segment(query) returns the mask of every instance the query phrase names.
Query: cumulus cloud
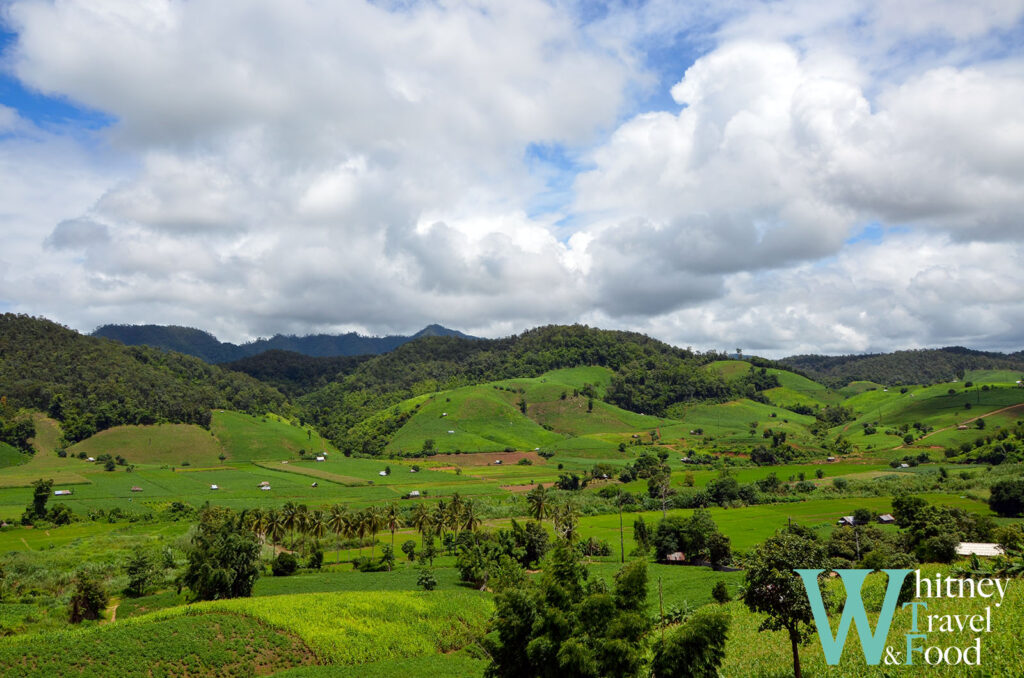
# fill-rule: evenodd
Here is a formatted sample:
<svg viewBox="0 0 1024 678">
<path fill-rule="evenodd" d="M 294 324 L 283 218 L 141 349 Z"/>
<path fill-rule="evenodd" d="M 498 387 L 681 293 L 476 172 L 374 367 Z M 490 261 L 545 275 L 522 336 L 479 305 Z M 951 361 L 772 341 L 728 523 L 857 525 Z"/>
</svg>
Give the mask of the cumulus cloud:
<svg viewBox="0 0 1024 678">
<path fill-rule="evenodd" d="M 1008 345 L 1021 339 L 1007 319 L 1018 319 L 1020 226 L 1024 197 L 1024 59 L 1006 31 L 1020 25 L 1024 1 L 971 4 L 844 2 L 591 4 L 452 0 L 437 3 L 287 2 L 112 0 L 83 4 L 12 0 L 2 16 L 17 36 L 3 56 L 5 66 L 26 88 L 108 114 L 114 123 L 99 131 L 35 124 L 13 109 L 0 107 L 0 227 L 5 239 L 0 298 L 86 329 L 108 321 L 194 324 L 234 340 L 278 332 L 414 330 L 432 321 L 491 336 L 547 322 L 577 322 L 643 329 L 680 344 L 773 351 L 856 350 L 951 342 Z M 673 109 L 636 112 L 637 101 L 674 66 L 654 57 L 681 41 L 703 56 L 672 71 Z M 550 181 L 572 187 L 566 204 L 544 204 Z M 566 161 L 531 162 L 536 147 L 556 148 Z M 854 237 L 874 223 L 882 242 Z M 1005 257 L 994 267 L 982 263 L 999 251 Z"/>
</svg>

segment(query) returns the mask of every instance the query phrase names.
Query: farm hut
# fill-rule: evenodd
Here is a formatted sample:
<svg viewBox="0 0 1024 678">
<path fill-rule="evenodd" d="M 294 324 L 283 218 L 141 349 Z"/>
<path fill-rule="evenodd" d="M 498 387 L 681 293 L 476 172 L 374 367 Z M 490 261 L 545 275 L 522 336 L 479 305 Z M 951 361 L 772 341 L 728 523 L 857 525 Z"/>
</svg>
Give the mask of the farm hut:
<svg viewBox="0 0 1024 678">
<path fill-rule="evenodd" d="M 416 498 L 420 497 L 420 493 L 418 490 L 414 490 L 409 492 L 408 496 L 410 497 L 408 498 Z"/>
<path fill-rule="evenodd" d="M 65 489 L 63 490 L 56 490 L 52 493 L 56 496 L 62 496 L 71 495 L 74 491 L 69 489 Z"/>
<path fill-rule="evenodd" d="M 684 564 L 686 560 L 685 554 L 681 552 L 674 552 L 666 556 L 665 561 L 670 564 Z"/>
<path fill-rule="evenodd" d="M 966 425 L 962 424 L 957 426 L 957 430 L 967 430 L 969 427 Z"/>
<path fill-rule="evenodd" d="M 836 461 L 836 457 L 832 456 L 827 457 L 827 459 L 828 462 L 834 462 Z"/>
<path fill-rule="evenodd" d="M 453 434 L 456 432 L 453 430 L 448 430 L 447 433 L 449 434 Z"/>
<path fill-rule="evenodd" d="M 386 476 L 388 475 L 387 472 L 382 470 L 377 474 L 380 476 Z"/>
<path fill-rule="evenodd" d="M 131 493 L 132 492 L 140 492 L 144 489 L 138 486 L 134 486 L 130 488 Z"/>
<path fill-rule="evenodd" d="M 499 460 L 495 460 L 494 463 L 496 465 L 500 465 L 502 464 L 502 460 L 498 459 Z"/>
<path fill-rule="evenodd" d="M 219 489 L 218 485 L 214 484 L 211 484 L 210 487 L 211 490 L 219 490 Z"/>
<path fill-rule="evenodd" d="M 271 483 L 268 481 L 261 481 L 260 486 L 270 486 Z"/>
<path fill-rule="evenodd" d="M 259 488 L 262 491 L 268 491 L 272 489 L 270 485 L 264 485 Z"/>
<path fill-rule="evenodd" d="M 970 556 L 974 555 L 982 557 L 994 557 L 1006 553 L 1001 545 L 994 543 L 982 543 L 962 542 L 957 545 L 956 550 L 957 555 L 964 556 Z"/>
<path fill-rule="evenodd" d="M 418 471 L 418 469 L 414 468 L 410 468 L 409 472 L 412 473 L 417 473 Z"/>
<path fill-rule="evenodd" d="M 837 522 L 838 525 L 845 526 L 853 526 L 857 523 L 852 515 L 850 516 L 844 516 L 840 518 Z"/>
<path fill-rule="evenodd" d="M 311 487 L 313 488 L 317 488 L 318 486 L 318 482 L 315 482 L 315 481 L 311 483 Z"/>
<path fill-rule="evenodd" d="M 680 457 L 680 462 L 685 463 L 691 463 L 692 460 L 688 457 L 682 457 L 681 459 Z"/>
<path fill-rule="evenodd" d="M 900 468 L 909 468 L 909 464 L 905 463 L 901 463 L 900 466 Z"/>
<path fill-rule="evenodd" d="M 890 514 L 882 514 L 878 516 L 878 522 L 882 524 L 894 524 L 896 521 L 894 517 Z"/>
<path fill-rule="evenodd" d="M 95 458 L 90 456 L 91 457 L 87 457 L 87 461 L 91 462 L 95 462 L 96 460 Z"/>
<path fill-rule="evenodd" d="M 314 459 L 318 462 L 323 462 L 325 461 L 325 457 L 323 456 L 318 456 Z"/>
</svg>

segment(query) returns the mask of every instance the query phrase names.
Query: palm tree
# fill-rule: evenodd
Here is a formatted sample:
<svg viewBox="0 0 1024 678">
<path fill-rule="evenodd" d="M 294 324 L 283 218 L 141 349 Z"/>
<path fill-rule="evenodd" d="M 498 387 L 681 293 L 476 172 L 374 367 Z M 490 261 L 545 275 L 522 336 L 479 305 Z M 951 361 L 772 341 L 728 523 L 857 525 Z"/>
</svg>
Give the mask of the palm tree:
<svg viewBox="0 0 1024 678">
<path fill-rule="evenodd" d="M 283 538 L 286 531 L 284 516 L 283 512 L 271 510 L 267 517 L 267 532 L 273 546 L 275 547 Z"/>
<path fill-rule="evenodd" d="M 295 512 L 295 526 L 296 530 L 302 538 L 303 547 L 304 546 L 309 527 L 310 513 L 308 507 L 305 505 L 297 505 Z"/>
<path fill-rule="evenodd" d="M 558 507 L 554 512 L 553 520 L 556 532 L 571 544 L 576 536 L 577 528 L 580 515 L 578 508 L 574 502 L 570 500 Z"/>
<path fill-rule="evenodd" d="M 368 510 L 364 510 L 354 516 L 350 528 L 354 536 L 358 537 L 359 541 L 359 557 L 362 558 L 363 541 L 368 531 Z"/>
<path fill-rule="evenodd" d="M 447 521 L 448 509 L 446 502 L 442 499 L 437 502 L 433 516 L 432 523 L 438 530 L 438 535 L 443 541 L 445 525 Z"/>
<path fill-rule="evenodd" d="M 433 519 L 429 509 L 424 503 L 417 503 L 412 512 L 410 525 L 416 529 L 421 536 L 433 526 Z"/>
<path fill-rule="evenodd" d="M 290 534 L 292 534 L 296 528 L 297 520 L 297 506 L 292 502 L 290 501 L 285 503 L 281 510 L 281 516 L 284 529 Z"/>
<path fill-rule="evenodd" d="M 348 531 L 348 526 L 349 520 L 345 508 L 339 505 L 333 505 L 330 509 L 329 515 L 327 518 L 327 529 L 334 533 L 339 542 L 342 534 Z M 338 545 L 338 561 L 340 562 L 340 542 Z"/>
<path fill-rule="evenodd" d="M 476 504 L 471 500 L 465 503 L 460 521 L 463 529 L 474 533 L 481 525 L 481 520 L 476 512 Z"/>
<path fill-rule="evenodd" d="M 327 526 L 328 518 L 322 510 L 315 510 L 308 514 L 306 524 L 307 533 L 314 539 L 314 544 L 323 538 L 327 531 Z"/>
<path fill-rule="evenodd" d="M 547 489 L 542 484 L 538 484 L 535 488 L 527 493 L 527 499 L 529 506 L 530 515 L 536 520 L 540 522 L 550 514 L 550 494 Z"/>
<path fill-rule="evenodd" d="M 463 513 L 465 504 L 458 492 L 453 494 L 449 508 L 446 522 L 451 526 L 457 537 L 460 527 L 460 519 Z"/>
<path fill-rule="evenodd" d="M 394 540 L 396 530 L 402 527 L 404 523 L 400 512 L 396 504 L 392 503 L 385 509 L 384 518 L 384 524 L 391 533 L 391 543 L 392 553 L 394 553 Z"/>
<path fill-rule="evenodd" d="M 382 513 L 378 507 L 369 507 L 366 512 L 366 529 L 371 537 L 371 560 L 374 556 L 375 546 L 377 533 L 384 527 L 384 518 Z"/>
</svg>

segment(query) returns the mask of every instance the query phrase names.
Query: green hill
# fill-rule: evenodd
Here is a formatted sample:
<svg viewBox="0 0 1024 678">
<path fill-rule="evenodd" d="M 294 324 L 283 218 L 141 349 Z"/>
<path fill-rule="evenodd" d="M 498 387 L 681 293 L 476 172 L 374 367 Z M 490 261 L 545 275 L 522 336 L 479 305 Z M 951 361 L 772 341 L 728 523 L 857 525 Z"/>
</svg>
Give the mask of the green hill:
<svg viewBox="0 0 1024 678">
<path fill-rule="evenodd" d="M 120 425 L 152 424 L 162 421 L 207 426 L 214 407 L 259 413 L 283 409 L 285 402 L 284 395 L 248 376 L 208 365 L 196 358 L 145 347 L 127 347 L 115 341 L 85 336 L 50 321 L 11 314 L 2 314 L 0 321 L 0 391 L 12 406 L 45 412 L 61 422 L 64 436 L 72 442 L 80 441 L 99 431 Z"/>
</svg>

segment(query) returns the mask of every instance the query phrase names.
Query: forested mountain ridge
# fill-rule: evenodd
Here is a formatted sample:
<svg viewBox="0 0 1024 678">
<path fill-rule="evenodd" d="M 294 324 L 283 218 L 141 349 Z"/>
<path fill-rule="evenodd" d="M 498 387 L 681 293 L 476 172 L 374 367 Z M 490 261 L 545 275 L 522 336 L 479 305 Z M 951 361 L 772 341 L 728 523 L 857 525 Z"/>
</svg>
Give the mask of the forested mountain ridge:
<svg viewBox="0 0 1024 678">
<path fill-rule="evenodd" d="M 1024 370 L 1024 355 L 1020 352 L 1008 354 L 978 351 L 961 347 L 947 347 L 938 349 L 924 349 L 897 351 L 890 353 L 834 356 L 814 355 L 798 355 L 784 358 L 778 361 L 783 366 L 801 371 L 811 378 L 832 387 L 842 387 L 852 381 L 870 381 L 888 385 L 902 385 L 935 383 L 962 377 L 966 370 L 993 369 Z"/>
<path fill-rule="evenodd" d="M 111 340 L 83 335 L 46 319 L 4 313 L 0 318 L 0 393 L 12 407 L 41 410 L 61 422 L 65 437 L 71 442 L 83 439 L 100 430 L 123 424 L 147 424 L 161 421 L 209 425 L 212 408 L 221 408 L 258 413 L 287 409 L 286 399 L 280 392 L 246 375 L 206 364 L 198 358 L 148 347 L 128 347 Z"/>
<path fill-rule="evenodd" d="M 435 324 L 427 326 L 412 336 L 395 335 L 382 337 L 368 337 L 353 332 L 340 335 L 317 334 L 300 337 L 278 334 L 268 339 L 261 338 L 241 345 L 219 341 L 213 334 L 194 328 L 169 325 L 105 325 L 96 329 L 91 335 L 115 340 L 129 346 L 144 345 L 191 355 L 210 363 L 222 363 L 236 361 L 271 350 L 289 351 L 313 357 L 351 356 L 386 353 L 410 341 L 427 336 L 454 336 L 467 339 L 474 339 L 468 335 Z"/>
</svg>

